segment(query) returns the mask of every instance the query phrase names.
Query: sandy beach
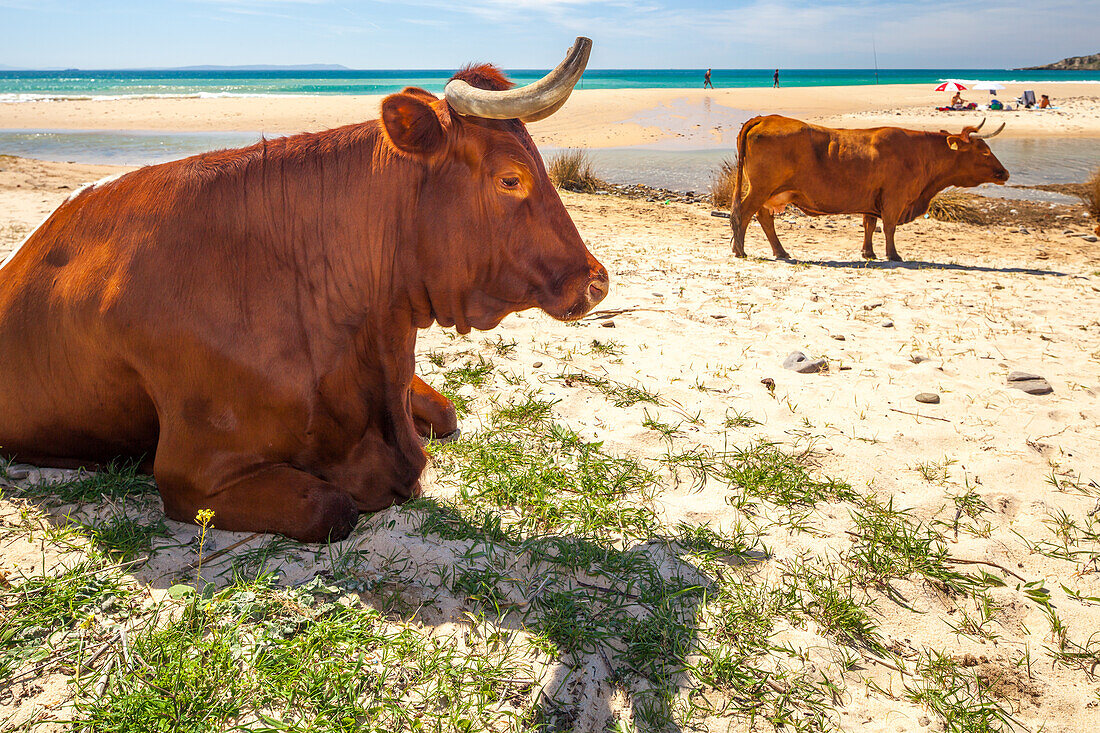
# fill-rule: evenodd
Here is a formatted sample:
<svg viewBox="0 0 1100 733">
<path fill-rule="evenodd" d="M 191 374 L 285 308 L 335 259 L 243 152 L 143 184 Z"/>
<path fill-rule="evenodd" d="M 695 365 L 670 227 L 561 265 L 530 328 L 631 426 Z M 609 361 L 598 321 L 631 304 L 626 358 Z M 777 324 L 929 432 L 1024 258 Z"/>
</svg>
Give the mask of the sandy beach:
<svg viewBox="0 0 1100 733">
<path fill-rule="evenodd" d="M 1082 731 L 1100 721 L 1100 687 L 1090 667 L 1100 615 L 1096 512 L 1100 467 L 1100 249 L 1079 236 L 1095 226 L 1075 211 L 1041 232 L 920 220 L 898 230 L 898 247 L 909 263 L 860 262 L 858 218 L 781 216 L 776 227 L 796 262 L 775 262 L 759 226 L 749 228 L 746 261 L 730 256 L 728 225 L 703 207 L 569 193 L 562 196 L 589 247 L 611 272 L 612 292 L 598 312 L 571 326 L 532 311 L 511 316 L 494 332 L 458 337 L 436 328 L 421 333 L 417 369 L 431 383 L 443 387 L 461 365 L 492 363 L 484 382 L 457 387 L 470 404 L 461 429 L 472 436 L 491 425 L 494 408 L 535 395 L 552 402 L 553 417 L 610 453 L 642 461 L 659 475 L 651 505 L 665 528 L 682 522 L 726 531 L 748 526 L 768 553 L 753 563 L 724 570 L 764 593 L 803 562 L 843 565 L 858 542 L 853 499 L 812 503 L 796 529 L 788 512 L 764 498 L 753 509 L 737 502 L 739 490 L 715 479 L 703 484 L 667 456 L 771 443 L 803 458 L 813 474 L 845 481 L 858 494 L 910 512 L 908 521 L 935 532 L 960 571 L 988 571 L 1001 582 L 972 597 L 946 591 L 917 572 L 859 589 L 885 652 L 877 654 L 837 637 L 816 605 L 799 622 L 778 617 L 761 664 L 833 684 L 835 721 L 843 731 L 940 731 L 944 722 L 914 693 L 932 684 L 920 664 L 932 652 L 945 654 L 963 678 L 986 680 L 991 700 L 1027 730 Z M 359 551 L 362 574 L 391 578 L 410 611 L 390 611 L 392 623 L 472 649 L 496 627 L 469 595 L 436 582 L 469 566 L 467 546 L 420 531 L 420 511 L 394 508 L 365 519 L 336 553 Z M 147 523 L 161 518 L 156 499 L 49 506 L 7 490 L 0 502 L 0 578 L 17 578 L 63 562 L 68 550 L 48 539 L 61 528 L 127 511 Z M 616 670 L 597 654 L 586 655 L 579 672 L 534 646 L 512 675 L 526 676 L 578 730 L 605 730 L 611 722 L 643 715 L 626 697 Z M 0 257 L 79 184 L 125 169 L 30 161 L 0 157 Z M 79 105 L 50 104 L 36 126 L 214 125 L 233 103 L 186 101 L 187 114 L 172 116 L 173 102 L 104 104 L 77 125 Z M 130 576 L 147 604 L 165 601 L 167 586 L 194 572 L 198 528 L 169 521 L 152 559 Z M 61 670 L 22 682 L 0 701 L 0 718 L 63 717 L 68 693 Z M 306 102 L 276 105 L 233 122 L 246 129 L 262 122 L 306 128 L 354 120 L 347 98 L 309 112 Z M 329 566 L 326 553 L 291 548 L 270 554 L 283 584 L 293 587 Z M 203 571 L 220 584 L 232 559 L 276 541 L 213 530 L 207 551 L 241 545 Z M 566 121 L 546 123 L 551 135 L 586 135 L 589 96 L 581 92 Z M 1054 393 L 1037 397 L 1008 386 L 1006 378 L 1017 369 L 1045 377 Z M 619 405 L 595 387 L 602 382 L 644 388 L 654 400 Z M 710 730 L 748 730 L 744 716 L 700 712 L 694 721 Z M 496 556 L 500 571 L 531 589 L 541 580 L 508 553 Z M 428 469 L 425 496 L 444 501 L 456 490 L 439 466 Z M 828 362 L 824 372 L 804 375 L 782 367 L 796 350 Z M 0 109 L 0 126 L 29 126 L 30 104 Z M 19 487 L 66 474 L 32 469 L 9 484 Z M 369 592 L 339 601 L 391 609 Z M 938 405 L 917 402 L 920 393 L 936 394 Z M 1084 662 L 1061 653 L 1085 648 Z M 675 438 L 663 435 L 654 424 L 674 427 Z M 1051 607 L 1064 630 L 1052 630 Z"/>
<path fill-rule="evenodd" d="M 978 121 L 980 112 L 938 112 L 934 109 L 947 103 L 951 95 L 915 85 L 856 86 L 698 90 L 576 90 L 563 110 L 530 129 L 539 146 L 590 148 L 672 143 L 685 146 L 732 145 L 742 122 L 752 115 L 778 113 L 832 126 L 865 127 L 890 124 L 920 129 L 960 128 Z M 376 118 L 381 96 L 320 96 L 304 97 L 208 98 L 141 98 L 97 101 L 67 100 L 0 104 L 0 130 L 117 130 L 240 131 L 274 134 L 319 130 Z M 1059 109 L 990 113 L 991 118 L 1008 122 L 1004 135 L 1021 137 L 1054 136 L 1100 137 L 1100 84 L 1049 83 L 1009 85 L 998 98 L 1013 101 L 1027 88 L 1050 95 Z M 974 91 L 963 94 L 969 100 L 983 105 L 990 98 L 987 92 Z"/>
</svg>

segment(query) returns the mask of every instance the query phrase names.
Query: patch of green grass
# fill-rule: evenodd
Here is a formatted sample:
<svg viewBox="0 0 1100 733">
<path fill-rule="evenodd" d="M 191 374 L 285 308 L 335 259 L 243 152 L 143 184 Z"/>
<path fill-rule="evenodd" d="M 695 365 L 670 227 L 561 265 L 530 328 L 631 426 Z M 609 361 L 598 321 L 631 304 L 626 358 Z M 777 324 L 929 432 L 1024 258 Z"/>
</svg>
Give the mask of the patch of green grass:
<svg viewBox="0 0 1100 733">
<path fill-rule="evenodd" d="M 812 506 L 823 501 L 856 501 L 859 497 L 847 483 L 833 478 L 818 479 L 813 477 L 807 469 L 805 457 L 797 457 L 783 451 L 775 444 L 761 442 L 742 449 L 735 449 L 722 455 L 717 471 L 720 478 L 732 486 L 740 487 L 747 495 L 781 506 Z"/>
<path fill-rule="evenodd" d="M 440 483 L 457 487 L 462 501 L 474 504 L 486 504 L 515 513 L 517 526 L 526 531 L 560 531 L 568 529 L 584 536 L 606 536 L 610 533 L 622 533 L 628 536 L 643 536 L 655 526 L 652 512 L 645 508 L 646 495 L 654 485 L 654 475 L 640 461 L 612 456 L 603 451 L 601 443 L 585 441 L 569 429 L 548 420 L 509 426 L 507 430 L 483 430 L 434 449 L 433 458 L 440 472 Z"/>
<path fill-rule="evenodd" d="M 726 414 L 724 422 L 724 426 L 728 429 L 754 427 L 762 424 L 761 422 L 750 416 L 746 413 L 731 408 Z"/>
<path fill-rule="evenodd" d="M 916 464 L 914 468 L 922 477 L 926 482 L 943 485 L 948 479 L 948 467 L 956 462 L 953 459 L 945 458 L 941 461 L 929 461 Z"/>
<path fill-rule="evenodd" d="M 477 387 L 485 385 L 495 367 L 492 361 L 479 355 L 476 362 L 470 361 L 459 367 L 444 372 L 444 387 L 450 390 L 454 390 L 466 385 Z"/>
<path fill-rule="evenodd" d="M 659 396 L 641 386 L 628 385 L 617 381 L 580 372 L 564 372 L 555 377 L 568 386 L 582 384 L 595 388 L 603 394 L 617 407 L 628 407 L 639 403 L 660 404 Z"/>
<path fill-rule="evenodd" d="M 905 695 L 909 700 L 922 705 L 938 716 L 946 733 L 994 733 L 1014 730 L 1014 724 L 1009 711 L 992 694 L 988 687 L 976 673 L 960 666 L 955 658 L 939 651 L 925 650 L 917 660 L 915 667 L 919 682 L 906 683 Z"/>
<path fill-rule="evenodd" d="M 133 592 L 123 583 L 119 570 L 90 561 L 84 561 L 54 575 L 36 575 L 13 582 L 0 593 L 0 684 L 24 667 L 51 657 L 59 664 L 63 661 L 72 662 L 79 650 L 95 641 L 101 629 L 94 615 L 115 611 Z"/>
<path fill-rule="evenodd" d="M 889 579 L 917 574 L 948 591 L 965 595 L 988 586 L 994 580 L 989 575 L 975 576 L 955 570 L 948 559 L 948 550 L 943 538 L 929 526 L 912 517 L 908 511 L 895 509 L 892 498 L 884 505 L 872 499 L 865 500 L 858 510 L 851 513 L 855 526 L 853 533 L 854 543 L 846 556 L 863 580 L 882 584 Z"/>
<path fill-rule="evenodd" d="M 139 472 L 140 461 L 113 461 L 101 470 L 94 472 L 80 470 L 74 478 L 61 482 L 52 483 L 46 482 L 23 486 L 16 491 L 16 495 L 34 499 L 43 499 L 60 504 L 96 502 L 106 499 L 123 499 L 149 495 L 157 490 L 152 477 Z"/>
<path fill-rule="evenodd" d="M 208 600 L 197 597 L 186 603 L 179 619 L 131 639 L 133 665 L 114 668 L 102 695 L 78 699 L 72 729 L 79 731 L 206 731 L 236 721 L 258 730 L 352 731 L 385 732 L 421 729 L 426 721 L 436 730 L 488 731 L 523 728 L 530 720 L 525 699 L 533 684 L 528 663 L 506 646 L 493 651 L 475 645 L 461 649 L 447 637 L 437 638 L 414 627 L 388 623 L 377 611 L 332 603 L 336 590 L 315 583 L 302 589 L 276 589 L 260 584 L 230 588 Z"/>
<path fill-rule="evenodd" d="M 106 521 L 82 526 L 96 546 L 113 562 L 123 562 L 131 560 L 142 554 L 150 551 L 153 538 L 168 536 L 167 528 L 162 518 L 151 524 L 146 524 L 123 515 L 118 514 Z"/>
<path fill-rule="evenodd" d="M 514 398 L 506 403 L 496 407 L 491 414 L 491 421 L 494 426 L 502 427 L 511 426 L 521 426 L 527 424 L 543 423 L 551 417 L 553 408 L 560 400 L 548 400 L 540 398 L 538 390 L 524 393 L 522 401 L 518 401 Z"/>
<path fill-rule="evenodd" d="M 505 341 L 503 337 L 498 335 L 495 339 L 484 339 L 482 343 L 493 351 L 497 355 L 503 357 L 511 357 L 515 351 L 518 345 L 514 339 Z"/>
<path fill-rule="evenodd" d="M 651 415 L 647 408 L 644 412 L 643 427 L 659 434 L 662 438 L 670 443 L 677 438 L 683 437 L 686 434 L 680 428 L 681 423 L 674 425 L 668 423 L 664 423 L 659 420 L 657 415 Z"/>
<path fill-rule="evenodd" d="M 619 356 L 623 354 L 623 346 L 612 339 L 605 341 L 601 341 L 597 339 L 593 339 L 590 343 L 589 348 L 589 353 L 593 355 L 608 356 Z"/>
</svg>

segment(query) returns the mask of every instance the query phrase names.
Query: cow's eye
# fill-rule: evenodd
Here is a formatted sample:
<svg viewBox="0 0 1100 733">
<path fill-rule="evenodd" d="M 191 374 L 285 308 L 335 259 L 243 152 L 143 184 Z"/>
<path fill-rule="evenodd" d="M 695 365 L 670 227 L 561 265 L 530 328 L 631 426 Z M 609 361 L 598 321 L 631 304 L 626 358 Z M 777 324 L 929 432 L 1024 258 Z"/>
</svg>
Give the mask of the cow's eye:
<svg viewBox="0 0 1100 733">
<path fill-rule="evenodd" d="M 517 189 L 520 184 L 520 180 L 518 176 L 505 176 L 500 179 L 501 186 L 506 189 Z"/>
</svg>

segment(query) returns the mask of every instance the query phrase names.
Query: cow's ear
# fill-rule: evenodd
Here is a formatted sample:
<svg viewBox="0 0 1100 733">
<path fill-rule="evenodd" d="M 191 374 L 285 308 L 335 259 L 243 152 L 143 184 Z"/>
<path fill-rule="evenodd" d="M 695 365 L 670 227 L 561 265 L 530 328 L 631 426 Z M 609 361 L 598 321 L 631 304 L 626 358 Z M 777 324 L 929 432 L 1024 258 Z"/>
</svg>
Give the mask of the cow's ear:
<svg viewBox="0 0 1100 733">
<path fill-rule="evenodd" d="M 388 96 L 383 100 L 381 109 L 383 126 L 390 141 L 397 149 L 413 155 L 430 156 L 443 148 L 445 135 L 441 121 L 427 99 L 418 94 L 399 93 Z"/>
<path fill-rule="evenodd" d="M 952 150 L 958 150 L 962 141 L 961 137 L 956 135 L 949 135 L 946 140 L 948 147 Z"/>
</svg>

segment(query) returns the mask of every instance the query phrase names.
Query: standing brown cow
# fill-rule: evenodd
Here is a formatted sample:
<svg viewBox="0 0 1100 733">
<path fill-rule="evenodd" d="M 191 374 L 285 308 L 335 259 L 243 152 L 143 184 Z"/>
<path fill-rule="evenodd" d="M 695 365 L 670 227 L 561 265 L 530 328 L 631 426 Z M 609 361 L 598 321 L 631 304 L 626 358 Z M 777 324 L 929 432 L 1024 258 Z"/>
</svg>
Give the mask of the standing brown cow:
<svg viewBox="0 0 1100 733">
<path fill-rule="evenodd" d="M 523 121 L 539 120 L 563 105 L 586 66 L 592 42 L 581 38 L 560 66 L 539 82 L 517 90 L 492 66 L 467 67 L 447 85 L 444 101 L 413 87 L 383 99 L 380 120 L 150 166 L 82 191 L 60 206 L 0 269 L 0 453 L 42 465 L 96 465 L 120 456 L 149 458 L 169 517 L 192 522 L 198 509 L 212 509 L 219 529 L 277 532 L 306 541 L 345 537 L 361 511 L 378 510 L 416 495 L 426 458 L 416 432 L 446 432 L 454 427 L 453 407 L 413 374 L 416 333 L 434 322 L 464 332 L 495 327 L 507 314 L 537 306 L 562 321 L 579 319 L 607 294 L 608 272 L 589 253 L 551 183 Z"/>
<path fill-rule="evenodd" d="M 756 215 L 777 259 L 790 258 L 776 235 L 773 217 L 791 203 L 810 215 L 839 214 L 863 214 L 864 235 L 863 258 L 875 259 L 872 238 L 878 218 L 882 220 L 888 259 L 901 262 L 894 243 L 895 228 L 924 214 L 935 194 L 951 186 L 972 187 L 988 182 L 1004 184 L 1010 175 L 984 141 L 1003 130 L 1004 124 L 991 134 L 978 134 L 983 124 L 965 127 L 959 134 L 914 131 L 901 128 L 836 129 L 813 125 L 778 115 L 751 118 L 739 131 L 737 177 L 731 213 L 735 256 L 745 257 L 744 236 L 752 215 Z"/>
</svg>

